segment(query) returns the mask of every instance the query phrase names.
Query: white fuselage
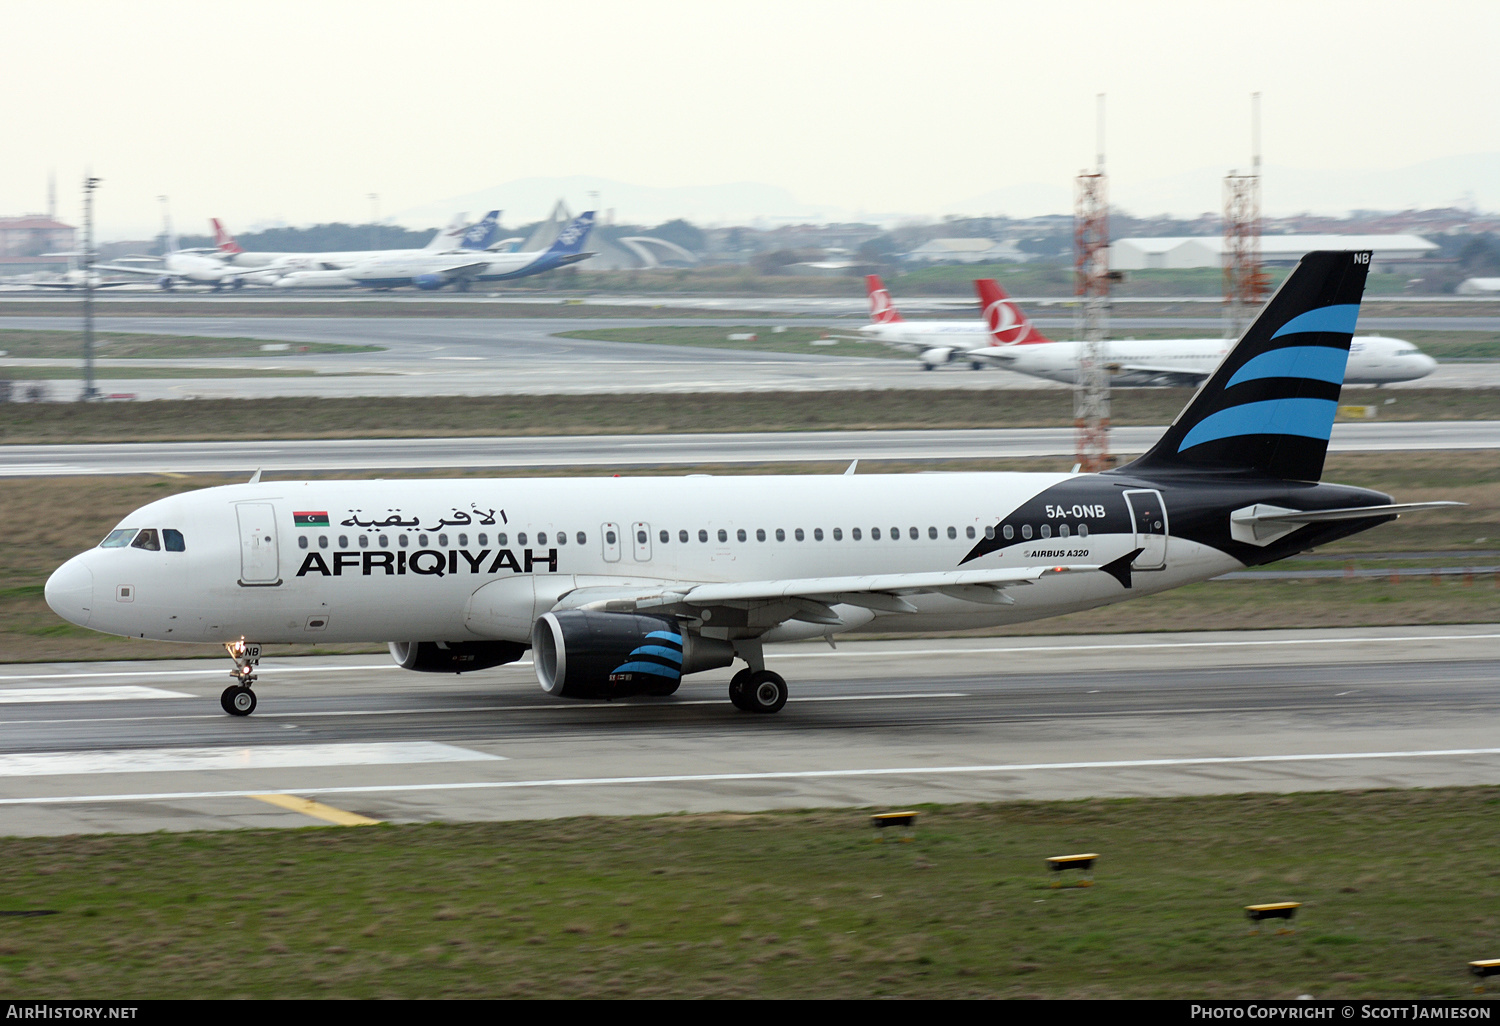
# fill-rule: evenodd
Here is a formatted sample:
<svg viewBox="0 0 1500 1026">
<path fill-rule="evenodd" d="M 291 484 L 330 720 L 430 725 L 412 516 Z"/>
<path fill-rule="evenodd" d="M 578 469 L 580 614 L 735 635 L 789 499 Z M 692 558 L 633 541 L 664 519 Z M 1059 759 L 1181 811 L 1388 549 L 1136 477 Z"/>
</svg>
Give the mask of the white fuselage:
<svg viewBox="0 0 1500 1026">
<path fill-rule="evenodd" d="M 860 336 L 898 348 L 919 352 L 934 348 L 947 348 L 961 353 L 988 347 L 994 343 L 989 331 L 982 321 L 905 321 L 883 324 L 868 324 L 858 329 Z"/>
<path fill-rule="evenodd" d="M 1216 368 L 1234 342 L 1222 339 L 1187 339 L 1179 340 L 1111 340 L 1106 343 L 1105 363 L 1118 384 L 1168 383 L 1175 375 L 1201 380 Z M 1420 379 L 1434 371 L 1437 362 L 1410 343 L 1395 338 L 1372 336 L 1353 339 L 1344 377 L 1344 384 L 1383 384 Z M 1008 370 L 1070 384 L 1076 383 L 1081 344 L 1072 340 L 1049 343 L 990 348 L 974 354 L 988 358 Z"/>
<path fill-rule="evenodd" d="M 572 589 L 686 581 L 723 583 L 956 570 L 999 519 L 1051 486 L 1081 478 L 1057 474 L 967 473 L 909 476 L 604 478 L 507 480 L 264 482 L 213 488 L 163 499 L 133 512 L 119 529 L 151 529 L 182 538 L 181 550 L 96 547 L 68 561 L 47 584 L 48 604 L 74 622 L 107 633 L 169 641 L 208 642 L 248 638 L 256 642 L 528 640 L 536 618 Z M 789 620 L 763 636 L 769 641 L 821 636 L 847 630 L 950 630 L 1038 619 L 1207 579 L 1243 565 L 1222 551 L 1166 534 L 1138 539 L 1132 520 L 1085 504 L 1038 515 L 1034 539 L 974 558 L 961 568 L 991 570 L 1054 564 L 1106 564 L 1146 544 L 1156 561 L 1128 591 L 1106 572 L 1060 574 L 1007 590 L 1005 604 L 927 592 L 907 596 L 915 611 L 887 612 L 835 604 L 841 626 Z"/>
</svg>

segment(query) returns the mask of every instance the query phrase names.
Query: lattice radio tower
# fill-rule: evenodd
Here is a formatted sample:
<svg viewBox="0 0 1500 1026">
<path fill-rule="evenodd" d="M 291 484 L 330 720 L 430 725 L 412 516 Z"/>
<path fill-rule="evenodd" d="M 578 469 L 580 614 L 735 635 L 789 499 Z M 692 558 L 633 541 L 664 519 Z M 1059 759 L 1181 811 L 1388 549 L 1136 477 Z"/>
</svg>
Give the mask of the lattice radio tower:
<svg viewBox="0 0 1500 1026">
<path fill-rule="evenodd" d="M 1259 93 L 1252 93 L 1252 171 L 1244 176 L 1232 170 L 1224 179 L 1224 245 L 1222 259 L 1224 287 L 1224 330 L 1227 339 L 1236 340 L 1264 302 L 1269 292 L 1268 281 L 1261 264 L 1261 238 Z"/>
<path fill-rule="evenodd" d="M 1108 268 L 1108 208 L 1104 153 L 1104 94 L 1098 94 L 1097 163 L 1093 172 L 1083 172 L 1076 178 L 1075 233 L 1075 292 L 1079 299 L 1079 364 L 1074 395 L 1077 461 L 1083 472 L 1099 472 L 1113 465 L 1109 450 L 1110 400 L 1106 345 L 1109 291 L 1112 278 Z"/>
</svg>

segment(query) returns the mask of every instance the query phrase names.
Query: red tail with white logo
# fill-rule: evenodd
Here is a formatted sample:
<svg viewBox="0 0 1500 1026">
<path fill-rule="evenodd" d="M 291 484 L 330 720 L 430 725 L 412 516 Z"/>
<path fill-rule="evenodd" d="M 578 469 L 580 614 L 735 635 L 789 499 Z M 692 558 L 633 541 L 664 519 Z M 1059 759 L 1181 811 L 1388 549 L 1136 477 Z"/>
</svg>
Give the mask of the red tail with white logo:
<svg viewBox="0 0 1500 1026">
<path fill-rule="evenodd" d="M 903 319 L 894 306 L 889 292 L 884 286 L 878 275 L 866 275 L 867 294 L 870 304 L 872 321 L 876 324 L 902 323 Z"/>
<path fill-rule="evenodd" d="M 211 223 L 214 229 L 215 245 L 221 253 L 233 255 L 245 252 L 228 232 L 217 218 L 211 218 Z"/>
<path fill-rule="evenodd" d="M 1048 343 L 1053 342 L 1038 330 L 1004 292 L 994 279 L 982 279 L 974 281 L 983 311 L 983 317 L 992 338 L 992 344 L 1002 346 Z"/>
</svg>

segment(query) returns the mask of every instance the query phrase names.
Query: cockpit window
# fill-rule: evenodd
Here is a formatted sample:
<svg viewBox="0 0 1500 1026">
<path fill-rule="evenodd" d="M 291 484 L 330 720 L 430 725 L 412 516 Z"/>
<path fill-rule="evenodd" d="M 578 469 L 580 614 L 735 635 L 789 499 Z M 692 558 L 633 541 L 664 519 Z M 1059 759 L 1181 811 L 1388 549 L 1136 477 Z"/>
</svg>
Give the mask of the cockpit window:
<svg viewBox="0 0 1500 1026">
<path fill-rule="evenodd" d="M 160 546 L 157 529 L 143 529 L 137 535 L 130 547 L 159 552 Z"/>
<path fill-rule="evenodd" d="M 181 552 L 185 551 L 185 541 L 180 531 L 173 529 L 163 529 L 162 533 L 165 550 L 171 552 Z"/>
<path fill-rule="evenodd" d="M 136 533 L 136 529 L 130 528 L 112 530 L 107 537 L 101 542 L 99 547 L 124 547 L 128 545 L 131 539 Z"/>
</svg>

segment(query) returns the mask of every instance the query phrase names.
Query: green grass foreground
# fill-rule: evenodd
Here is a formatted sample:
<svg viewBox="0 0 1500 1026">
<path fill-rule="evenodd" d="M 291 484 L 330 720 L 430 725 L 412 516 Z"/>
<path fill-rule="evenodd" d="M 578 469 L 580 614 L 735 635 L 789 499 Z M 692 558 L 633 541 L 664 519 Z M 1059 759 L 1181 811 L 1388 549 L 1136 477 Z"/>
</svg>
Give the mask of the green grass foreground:
<svg viewBox="0 0 1500 1026">
<path fill-rule="evenodd" d="M 0 840 L 4 910 L 56 909 L 57 916 L 9 920 L 0 947 L 0 988 L 17 997 L 81 998 L 284 997 L 948 997 L 1463 998 L 1476 993 L 1465 963 L 1500 953 L 1500 836 L 1486 826 L 1500 804 L 1500 788 L 1453 789 L 1025 803 L 924 807 L 912 842 L 876 841 L 865 810 L 81 837 Z M 1093 887 L 1051 887 L 1047 855 L 1099 852 Z M 1251 930 L 1242 906 L 1271 901 L 1302 901 L 1290 934 Z"/>
</svg>

